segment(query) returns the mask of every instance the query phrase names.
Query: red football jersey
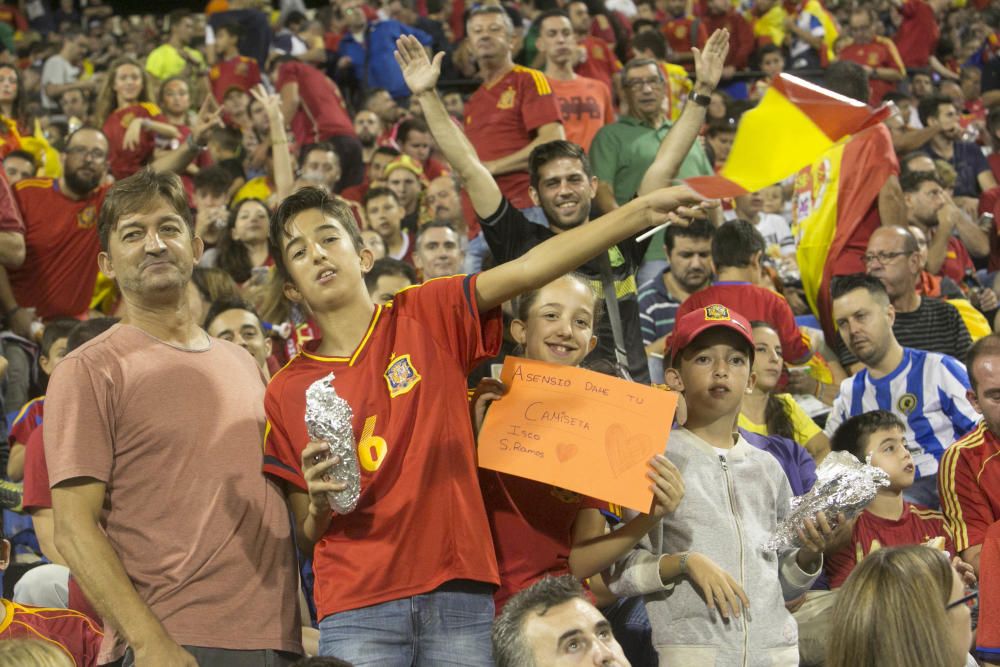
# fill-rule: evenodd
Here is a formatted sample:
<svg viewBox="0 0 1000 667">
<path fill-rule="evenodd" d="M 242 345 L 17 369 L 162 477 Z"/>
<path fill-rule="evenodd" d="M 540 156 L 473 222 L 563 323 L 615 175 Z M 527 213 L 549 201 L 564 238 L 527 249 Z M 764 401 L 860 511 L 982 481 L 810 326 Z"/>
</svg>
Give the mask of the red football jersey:
<svg viewBox="0 0 1000 667">
<path fill-rule="evenodd" d="M 613 90 L 612 80 L 614 75 L 622 69 L 622 65 L 607 42 L 597 37 L 588 36 L 579 40 L 579 45 L 586 50 L 586 59 L 574 68 L 575 73 L 583 77 L 600 81 L 606 85 L 609 92 Z"/>
<path fill-rule="evenodd" d="M 497 159 L 516 152 L 531 143 L 535 130 L 546 124 L 561 122 L 561 116 L 547 78 L 539 71 L 515 65 L 509 73 L 494 83 L 480 86 L 465 104 L 465 130 L 479 157 L 483 162 Z M 502 193 L 517 208 L 521 209 L 533 206 L 528 190 L 529 180 L 528 172 L 524 170 L 494 177 Z"/>
<path fill-rule="evenodd" d="M 859 515 L 852 531 L 851 543 L 839 551 L 827 557 L 825 567 L 831 589 L 839 588 L 857 564 L 870 553 L 880 548 L 922 544 L 937 537 L 945 537 L 945 549 L 950 554 L 955 555 L 955 547 L 950 533 L 947 528 L 942 514 L 918 505 L 904 502 L 903 512 L 899 519 L 892 520 L 879 517 L 866 510 Z"/>
<path fill-rule="evenodd" d="M 259 66 L 256 60 L 239 54 L 237 57 L 218 63 L 210 69 L 209 76 L 212 92 L 217 102 L 221 104 L 227 92 L 234 88 L 241 90 L 248 91 L 261 82 Z"/>
<path fill-rule="evenodd" d="M 31 434 L 25 444 L 23 491 L 22 505 L 25 510 L 36 509 L 48 509 L 52 507 L 51 492 L 42 436 L 44 429 L 36 428 Z"/>
<path fill-rule="evenodd" d="M 893 68 L 905 75 L 906 69 L 903 63 L 894 43 L 887 38 L 876 36 L 874 40 L 867 44 L 850 44 L 842 48 L 838 55 L 838 60 L 854 62 L 860 65 L 875 68 Z M 872 76 L 869 80 L 871 95 L 869 100 L 871 104 L 878 105 L 886 93 L 896 89 L 896 82 L 879 79 Z"/>
<path fill-rule="evenodd" d="M 781 342 L 783 358 L 789 363 L 801 362 L 810 355 L 811 351 L 804 341 L 796 323 L 794 315 L 786 300 L 775 292 L 762 287 L 743 282 L 717 282 L 693 294 L 681 304 L 675 316 L 675 321 L 694 310 L 714 304 L 721 304 L 739 313 L 751 321 L 759 320 L 770 323 L 775 329 Z"/>
<path fill-rule="evenodd" d="M 475 299 L 475 275 L 435 279 L 399 292 L 390 304 L 376 308 L 367 334 L 351 358 L 323 358 L 310 353 L 317 345 L 309 345 L 270 381 L 266 394 L 265 471 L 305 491 L 306 485 L 301 473 L 301 453 L 309 441 L 305 420 L 305 392 L 314 382 L 333 374 L 333 388 L 352 406 L 354 431 L 361 471 L 361 497 L 354 512 L 336 516 L 314 549 L 315 597 L 319 617 L 429 592 L 446 582 L 461 579 L 498 584 L 499 578 L 489 527 L 477 480 L 476 453 L 466 394 L 467 375 L 481 361 L 497 354 L 503 334 L 500 308 L 480 316 Z"/>
<path fill-rule="evenodd" d="M 115 111 L 109 115 L 102 128 L 109 144 L 109 165 L 112 175 L 118 180 L 125 178 L 140 170 L 152 157 L 156 144 L 156 133 L 143 129 L 139 143 L 135 148 L 128 150 L 123 149 L 123 142 L 127 128 L 135 118 L 150 119 L 163 123 L 167 122 L 158 107 L 151 103 L 138 103 Z"/>
<path fill-rule="evenodd" d="M 569 573 L 568 559 L 572 543 L 572 527 L 580 510 L 585 508 L 608 509 L 608 504 L 571 491 L 519 477 L 482 469 L 480 473 L 480 482 L 494 540 L 500 575 L 500 587 L 495 594 L 496 613 L 500 613 L 502 607 L 510 597 L 547 575 L 558 576 Z"/>
<path fill-rule="evenodd" d="M 290 123 L 297 146 L 301 146 L 326 140 L 335 136 L 355 136 L 352 120 L 346 109 L 340 90 L 334 82 L 321 71 L 305 63 L 291 61 L 282 64 L 279 69 L 275 87 L 279 92 L 286 84 L 298 83 L 299 107 Z"/>
<path fill-rule="evenodd" d="M 692 47 L 703 48 L 708 36 L 707 29 L 701 19 L 686 17 L 669 19 L 662 25 L 661 31 L 673 53 L 690 53 Z M 693 71 L 693 62 L 683 64 L 687 70 Z"/>
<path fill-rule="evenodd" d="M 68 609 L 43 608 L 24 606 L 2 598 L 4 618 L 0 625 L 0 641 L 14 639 L 26 639 L 39 640 L 57 647 L 70 658 L 74 667 L 87 667 L 96 666 L 103 633 L 100 627 L 83 613 Z"/>
<path fill-rule="evenodd" d="M 976 631 L 976 647 L 979 657 L 989 660 L 991 664 L 1000 661 L 1000 523 L 995 523 L 986 531 L 980 556 L 979 577 L 979 619 Z"/>
<path fill-rule="evenodd" d="M 615 121 L 615 115 L 609 87 L 595 79 L 578 76 L 571 80 L 560 80 L 552 79 L 550 83 L 557 98 L 567 140 L 581 146 L 585 151 L 589 151 L 592 142 L 597 133 L 602 127 Z"/>
<path fill-rule="evenodd" d="M 18 305 L 35 308 L 42 319 L 80 316 L 88 311 L 98 272 L 97 259 L 100 249 L 96 227 L 98 212 L 109 186 L 101 186 L 84 199 L 74 201 L 60 192 L 57 179 L 25 179 L 15 185 L 15 196 L 25 223 L 26 258 L 21 268 L 7 270 Z"/>
<path fill-rule="evenodd" d="M 15 442 L 26 444 L 31 433 L 41 426 L 44 412 L 44 396 L 30 400 L 24 404 L 13 421 L 9 431 L 8 441 L 12 444 Z"/>
<path fill-rule="evenodd" d="M 938 475 L 939 492 L 942 510 L 954 539 L 956 550 L 960 553 L 972 546 L 982 544 L 987 529 L 1000 518 L 1000 457 L 1000 440 L 986 427 L 985 422 L 980 422 L 979 426 L 946 449 L 941 460 Z"/>
<path fill-rule="evenodd" d="M 940 35 L 940 30 L 933 9 L 923 0 L 904 0 L 900 12 L 902 16 L 902 21 L 893 38 L 903 63 L 908 68 L 928 67 L 929 58 L 936 50 Z"/>
</svg>

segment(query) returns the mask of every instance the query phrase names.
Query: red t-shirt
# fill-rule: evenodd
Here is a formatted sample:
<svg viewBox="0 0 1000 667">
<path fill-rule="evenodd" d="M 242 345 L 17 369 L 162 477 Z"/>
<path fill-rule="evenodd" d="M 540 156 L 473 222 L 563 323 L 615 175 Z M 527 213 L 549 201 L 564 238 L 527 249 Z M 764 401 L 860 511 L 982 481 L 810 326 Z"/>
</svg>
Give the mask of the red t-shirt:
<svg viewBox="0 0 1000 667">
<path fill-rule="evenodd" d="M 839 551 L 827 557 L 825 567 L 831 589 L 839 588 L 857 564 L 870 553 L 880 548 L 922 544 L 936 537 L 945 537 L 945 550 L 954 556 L 955 548 L 942 513 L 904 501 L 903 513 L 898 520 L 892 520 L 879 517 L 866 510 L 859 515 L 852 531 L 851 543 Z"/>
<path fill-rule="evenodd" d="M 930 56 L 935 52 L 940 33 L 936 18 L 932 9 L 924 0 L 905 0 L 900 10 L 902 21 L 895 35 L 894 40 L 900 56 L 907 68 L 928 67 Z"/>
<path fill-rule="evenodd" d="M 500 308 L 480 315 L 475 299 L 475 275 L 436 279 L 399 292 L 390 304 L 376 308 L 369 329 L 358 348 L 350 358 L 323 358 L 310 353 L 317 345 L 310 344 L 270 381 L 266 394 L 265 471 L 304 491 L 307 487 L 301 473 L 301 452 L 309 441 L 305 421 L 305 392 L 312 383 L 334 373 L 333 387 L 352 406 L 354 431 L 361 467 L 361 497 L 354 512 L 336 516 L 314 549 L 315 597 L 319 617 L 430 592 L 448 581 L 462 579 L 497 584 L 499 579 L 489 527 L 477 481 L 476 454 L 466 392 L 467 376 L 479 362 L 496 354 L 503 336 Z"/>
<path fill-rule="evenodd" d="M 693 47 L 703 48 L 709 34 L 704 23 L 701 19 L 686 17 L 669 19 L 662 25 L 661 30 L 672 52 L 677 53 L 690 53 Z M 683 63 L 686 69 L 693 72 L 693 63 Z"/>
<path fill-rule="evenodd" d="M 26 232 L 22 217 L 13 193 L 5 174 L 0 179 L 0 232 L 15 232 L 22 235 Z"/>
<path fill-rule="evenodd" d="M 574 68 L 575 73 L 582 77 L 602 82 L 610 92 L 613 88 L 612 80 L 614 75 L 622 69 L 622 65 L 607 42 L 597 37 L 589 36 L 579 40 L 579 45 L 586 50 L 586 59 Z"/>
<path fill-rule="evenodd" d="M 89 667 L 96 666 L 103 633 L 100 627 L 83 613 L 68 609 L 45 608 L 24 606 L 6 599 L 1 599 L 6 618 L 0 624 L 0 641 L 14 639 L 24 639 L 39 640 L 56 647 L 70 658 L 75 667 Z"/>
<path fill-rule="evenodd" d="M 212 92 L 217 102 L 221 104 L 227 92 L 234 88 L 245 91 L 249 90 L 261 82 L 259 66 L 255 59 L 240 55 L 234 58 L 218 63 L 210 69 L 209 76 Z"/>
<path fill-rule="evenodd" d="M 98 212 L 103 202 L 108 186 L 100 186 L 85 199 L 72 200 L 60 192 L 58 181 L 53 179 L 25 179 L 15 185 L 15 196 L 25 222 L 26 259 L 21 268 L 7 270 L 17 303 L 23 307 L 35 307 L 39 316 L 45 318 L 80 316 L 88 310 L 98 272 L 97 259 L 100 249 L 96 227 Z"/>
<path fill-rule="evenodd" d="M 783 350 L 783 357 L 787 363 L 800 363 L 810 356 L 811 351 L 804 341 L 796 323 L 793 312 L 785 299 L 771 290 L 745 282 L 718 282 L 689 296 L 679 307 L 675 316 L 675 322 L 691 311 L 714 304 L 721 304 L 739 313 L 751 321 L 764 321 L 772 325 L 778 334 Z"/>
<path fill-rule="evenodd" d="M 109 168 L 115 179 L 121 180 L 139 171 L 152 156 L 156 145 L 156 133 L 143 129 L 138 145 L 130 150 L 123 149 L 123 141 L 129 124 L 136 118 L 147 118 L 158 122 L 167 123 L 166 119 L 156 105 L 151 103 L 139 103 L 114 111 L 109 115 L 102 128 L 109 144 Z"/>
<path fill-rule="evenodd" d="M 939 492 L 942 510 L 954 539 L 957 553 L 982 543 L 987 529 L 1000 518 L 1000 456 L 1000 440 L 986 427 L 985 422 L 980 422 L 977 428 L 947 448 L 942 456 L 938 474 Z"/>
<path fill-rule="evenodd" d="M 876 36 L 872 42 L 865 44 L 850 44 L 842 48 L 838 55 L 838 59 L 842 61 L 848 61 L 873 68 L 890 68 L 895 69 L 905 74 L 905 67 L 893 42 L 886 38 Z M 870 94 L 870 104 L 879 105 L 884 95 L 888 92 L 896 89 L 896 83 L 869 76 Z"/>
<path fill-rule="evenodd" d="M 516 152 L 531 143 L 535 130 L 546 124 L 560 122 L 561 118 L 550 84 L 544 74 L 539 71 L 516 65 L 504 77 L 490 85 L 481 85 L 465 104 L 465 130 L 479 157 L 483 162 L 497 159 Z M 525 170 L 501 175 L 495 179 L 503 195 L 518 209 L 534 206 L 528 193 L 529 173 Z"/>
<path fill-rule="evenodd" d="M 616 121 L 609 88 L 596 79 L 579 76 L 567 81 L 551 79 L 550 84 L 557 99 L 567 140 L 577 144 L 588 151 L 596 133 L 605 125 Z"/>
<path fill-rule="evenodd" d="M 953 236 L 948 239 L 945 260 L 938 274 L 950 278 L 958 284 L 962 284 L 967 269 L 974 269 L 974 265 L 970 255 L 964 245 L 959 238 Z"/>
<path fill-rule="evenodd" d="M 32 432 L 41 426 L 44 412 L 44 396 L 31 400 L 22 406 L 9 429 L 9 435 L 8 440 L 10 444 L 17 442 L 26 444 Z"/>
<path fill-rule="evenodd" d="M 747 69 L 749 58 L 755 47 L 755 41 L 751 25 L 743 16 L 733 9 L 721 15 L 713 15 L 708 13 L 704 14 L 704 22 L 707 34 L 711 34 L 716 30 L 726 28 L 730 34 L 730 47 L 724 65 L 733 66 L 738 70 Z"/>
<path fill-rule="evenodd" d="M 48 471 L 44 452 L 43 429 L 37 427 L 31 434 L 25 444 L 24 474 L 23 485 L 23 507 L 26 511 L 33 509 L 48 509 L 52 507 L 52 502 Z"/>
<path fill-rule="evenodd" d="M 291 121 L 291 128 L 297 145 L 301 146 L 326 140 L 335 136 L 356 136 L 350 116 L 347 112 L 341 92 L 334 82 L 319 70 L 304 63 L 291 61 L 281 64 L 277 77 L 276 88 L 279 92 L 285 85 L 297 83 L 300 105 Z"/>
<path fill-rule="evenodd" d="M 478 475 L 495 545 L 501 585 L 494 595 L 497 614 L 510 597 L 547 575 L 558 576 L 569 573 L 568 559 L 572 543 L 572 527 L 580 510 L 585 508 L 606 509 L 609 504 L 558 487 L 481 468 Z"/>
</svg>

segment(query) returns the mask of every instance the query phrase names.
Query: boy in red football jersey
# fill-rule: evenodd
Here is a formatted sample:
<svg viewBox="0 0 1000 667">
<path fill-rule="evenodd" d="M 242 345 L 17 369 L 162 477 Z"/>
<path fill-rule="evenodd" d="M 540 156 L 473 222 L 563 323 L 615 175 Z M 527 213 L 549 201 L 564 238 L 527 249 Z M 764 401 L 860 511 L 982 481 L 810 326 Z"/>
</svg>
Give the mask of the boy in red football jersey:
<svg viewBox="0 0 1000 667">
<path fill-rule="evenodd" d="M 315 188 L 303 188 L 284 201 L 271 221 L 270 244 L 288 298 L 307 306 L 322 333 L 272 379 L 265 398 L 267 422 L 264 471 L 283 481 L 303 548 L 314 549 L 315 588 L 321 635 L 320 653 L 356 662 L 385 665 L 491 665 L 490 630 L 494 614 L 492 596 L 499 575 L 478 483 L 473 436 L 465 390 L 469 370 L 498 351 L 502 335 L 500 304 L 525 291 L 544 285 L 638 231 L 664 221 L 668 212 L 699 200 L 684 188 L 664 189 L 634 200 L 598 221 L 560 234 L 517 259 L 477 275 L 442 278 L 400 291 L 386 307 L 374 305 L 362 279 L 374 262 L 347 207 Z M 305 420 L 305 389 L 332 372 L 335 391 L 350 404 L 361 475 L 361 497 L 354 512 L 334 516 L 326 495 L 345 486 L 322 478 L 337 460 L 316 461 L 328 445 L 309 440 Z"/>
</svg>

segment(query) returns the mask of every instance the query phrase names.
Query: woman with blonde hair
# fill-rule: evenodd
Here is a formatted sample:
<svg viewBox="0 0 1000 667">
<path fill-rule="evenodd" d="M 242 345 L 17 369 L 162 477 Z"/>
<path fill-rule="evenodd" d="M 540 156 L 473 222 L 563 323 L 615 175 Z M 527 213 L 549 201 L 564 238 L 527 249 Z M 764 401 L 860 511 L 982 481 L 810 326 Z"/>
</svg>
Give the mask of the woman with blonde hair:
<svg viewBox="0 0 1000 667">
<path fill-rule="evenodd" d="M 28 640 L 17 639 L 0 641 L 0 667 L 73 667 L 73 662 L 68 655 L 52 644 L 36 640 Z"/>
<path fill-rule="evenodd" d="M 962 576 L 954 570 L 944 552 L 926 545 L 881 549 L 870 554 L 857 565 L 842 587 L 832 613 L 832 630 L 826 656 L 825 667 L 961 667 L 968 664 L 972 638 L 971 615 L 968 603 L 976 594 L 966 595 Z"/>
<path fill-rule="evenodd" d="M 136 172 L 153 157 L 156 137 L 160 136 L 172 139 L 180 139 L 180 130 L 169 123 L 153 100 L 152 80 L 139 62 L 129 57 L 121 57 L 113 62 L 97 97 L 95 115 L 109 143 L 109 164 L 112 175 L 120 180 Z"/>
</svg>

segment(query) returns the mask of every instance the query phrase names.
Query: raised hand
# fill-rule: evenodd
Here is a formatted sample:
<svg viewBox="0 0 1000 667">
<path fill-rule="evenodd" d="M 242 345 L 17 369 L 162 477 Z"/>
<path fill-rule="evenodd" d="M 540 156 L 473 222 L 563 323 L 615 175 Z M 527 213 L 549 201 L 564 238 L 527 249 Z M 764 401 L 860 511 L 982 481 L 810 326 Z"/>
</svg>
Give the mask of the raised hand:
<svg viewBox="0 0 1000 667">
<path fill-rule="evenodd" d="M 281 97 L 277 94 L 270 94 L 262 84 L 258 84 L 249 91 L 252 97 L 262 105 L 269 119 L 281 117 Z"/>
<path fill-rule="evenodd" d="M 654 496 L 652 508 L 649 514 L 657 518 L 661 518 L 673 512 L 677 507 L 683 498 L 685 490 L 684 483 L 679 470 L 664 455 L 658 455 L 649 460 L 651 471 L 647 473 L 647 477 L 654 483 L 650 486 Z"/>
<path fill-rule="evenodd" d="M 705 199 L 686 186 L 682 185 L 658 189 L 641 198 L 647 201 L 650 215 L 649 226 L 654 227 L 669 222 L 687 223 L 683 221 L 700 215 L 699 210 L 703 205 Z"/>
<path fill-rule="evenodd" d="M 440 69 L 444 54 L 440 53 L 436 54 L 433 60 L 429 59 L 423 46 L 413 35 L 404 35 L 397 40 L 394 56 L 400 67 L 405 81 L 414 96 L 434 89 L 440 76 Z"/>
<path fill-rule="evenodd" d="M 694 58 L 696 77 L 697 82 L 713 89 L 718 85 L 724 69 L 725 60 L 729 51 L 729 32 L 725 28 L 714 31 L 706 42 L 703 49 L 691 48 Z"/>
</svg>

